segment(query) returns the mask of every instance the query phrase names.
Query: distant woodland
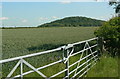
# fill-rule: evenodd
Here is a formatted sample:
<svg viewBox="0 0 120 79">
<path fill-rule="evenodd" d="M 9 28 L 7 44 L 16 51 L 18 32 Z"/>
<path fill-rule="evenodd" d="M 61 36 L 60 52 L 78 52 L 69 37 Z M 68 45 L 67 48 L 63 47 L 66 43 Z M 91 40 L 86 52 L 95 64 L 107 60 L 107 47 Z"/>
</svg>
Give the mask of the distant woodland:
<svg viewBox="0 0 120 79">
<path fill-rule="evenodd" d="M 68 17 L 61 19 L 53 21 L 52 22 L 43 24 L 38 26 L 39 27 L 74 27 L 87 26 L 101 26 L 105 21 L 94 19 L 85 17 L 81 17 L 77 16 L 75 17 Z"/>
</svg>

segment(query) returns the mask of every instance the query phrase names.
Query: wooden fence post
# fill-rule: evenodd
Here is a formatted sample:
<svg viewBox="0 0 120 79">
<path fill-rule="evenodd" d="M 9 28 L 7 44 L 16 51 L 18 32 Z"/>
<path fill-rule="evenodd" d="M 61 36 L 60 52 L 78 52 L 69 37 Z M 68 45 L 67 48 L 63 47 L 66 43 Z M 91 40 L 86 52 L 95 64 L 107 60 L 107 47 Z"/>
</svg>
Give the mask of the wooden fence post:
<svg viewBox="0 0 120 79">
<path fill-rule="evenodd" d="M 98 46 L 99 54 L 102 53 L 103 53 L 103 38 L 102 37 L 98 37 L 97 44 L 98 42 Z"/>
</svg>

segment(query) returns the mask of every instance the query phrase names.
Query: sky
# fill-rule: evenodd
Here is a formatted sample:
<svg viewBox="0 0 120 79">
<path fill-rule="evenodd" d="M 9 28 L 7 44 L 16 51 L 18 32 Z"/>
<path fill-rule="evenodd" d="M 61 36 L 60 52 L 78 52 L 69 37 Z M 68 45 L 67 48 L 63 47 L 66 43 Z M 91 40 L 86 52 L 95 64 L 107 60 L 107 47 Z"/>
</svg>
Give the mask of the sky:
<svg viewBox="0 0 120 79">
<path fill-rule="evenodd" d="M 27 26 L 31 26 L 35 27 L 42 24 L 50 22 L 55 20 L 60 19 L 67 17 L 76 16 L 83 16 L 92 18 L 96 19 L 105 20 L 109 20 L 114 14 L 114 12 L 113 7 L 109 6 L 108 3 L 109 2 L 78 2 L 64 1 L 60 2 L 60 1 L 58 2 L 2 2 L 2 6 L 0 5 L 1 10 L 2 8 L 2 16 L 0 18 L 1 21 L 3 26 L 20 26 L 22 27 Z"/>
</svg>

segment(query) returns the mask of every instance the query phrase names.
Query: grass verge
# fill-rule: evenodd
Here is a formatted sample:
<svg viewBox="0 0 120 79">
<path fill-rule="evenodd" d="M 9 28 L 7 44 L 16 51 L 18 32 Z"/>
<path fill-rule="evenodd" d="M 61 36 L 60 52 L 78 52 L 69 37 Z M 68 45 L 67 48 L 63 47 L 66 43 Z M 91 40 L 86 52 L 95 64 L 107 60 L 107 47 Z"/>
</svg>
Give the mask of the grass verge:
<svg viewBox="0 0 120 79">
<path fill-rule="evenodd" d="M 118 57 L 112 57 L 106 54 L 103 54 L 100 58 L 100 62 L 99 60 L 95 66 L 92 67 L 94 68 L 91 68 L 87 75 L 87 77 L 118 77 Z"/>
</svg>

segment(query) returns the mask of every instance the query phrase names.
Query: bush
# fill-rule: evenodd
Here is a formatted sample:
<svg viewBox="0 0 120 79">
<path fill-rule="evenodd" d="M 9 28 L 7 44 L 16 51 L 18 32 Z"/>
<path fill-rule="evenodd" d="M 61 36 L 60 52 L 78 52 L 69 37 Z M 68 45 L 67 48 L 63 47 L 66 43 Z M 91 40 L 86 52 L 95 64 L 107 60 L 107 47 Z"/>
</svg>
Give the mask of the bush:
<svg viewBox="0 0 120 79">
<path fill-rule="evenodd" d="M 104 24 L 102 25 L 104 26 L 100 27 L 96 32 L 95 30 L 95 35 L 99 37 L 103 37 L 104 43 L 103 41 L 103 45 L 104 45 L 106 50 L 113 56 L 114 56 L 120 53 L 120 17 L 115 17 L 111 19 Z"/>
</svg>

